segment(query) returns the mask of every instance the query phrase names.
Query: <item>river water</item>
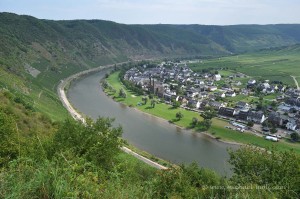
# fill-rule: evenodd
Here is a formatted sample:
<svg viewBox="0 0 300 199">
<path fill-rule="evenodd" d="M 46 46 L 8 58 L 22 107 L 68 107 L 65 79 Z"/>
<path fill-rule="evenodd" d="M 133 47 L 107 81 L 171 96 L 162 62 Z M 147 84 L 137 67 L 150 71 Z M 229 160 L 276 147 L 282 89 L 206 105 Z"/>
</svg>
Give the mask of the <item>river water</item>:
<svg viewBox="0 0 300 199">
<path fill-rule="evenodd" d="M 99 82 L 107 72 L 107 69 L 99 72 L 86 76 L 72 83 L 68 92 L 68 98 L 72 105 L 80 112 L 95 119 L 99 117 L 111 117 L 115 118 L 115 123 L 120 124 L 123 128 L 123 138 L 133 145 L 140 149 L 148 152 L 156 156 L 176 164 L 196 162 L 202 167 L 209 168 L 223 175 L 230 175 L 230 166 L 227 162 L 229 156 L 226 148 L 238 148 L 235 146 L 217 141 L 203 134 L 181 129 L 165 121 L 155 117 L 133 109 L 113 101 L 113 100 L 105 95 L 101 88 Z"/>
</svg>

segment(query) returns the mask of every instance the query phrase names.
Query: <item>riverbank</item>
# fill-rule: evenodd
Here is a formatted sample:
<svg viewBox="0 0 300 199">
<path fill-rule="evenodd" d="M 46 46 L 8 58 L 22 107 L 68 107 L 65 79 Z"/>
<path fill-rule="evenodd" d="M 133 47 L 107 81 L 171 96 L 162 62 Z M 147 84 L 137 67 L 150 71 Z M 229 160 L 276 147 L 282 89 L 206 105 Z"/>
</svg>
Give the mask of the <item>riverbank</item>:
<svg viewBox="0 0 300 199">
<path fill-rule="evenodd" d="M 166 122 L 170 123 L 180 129 L 185 130 L 190 130 L 194 133 L 200 133 L 192 129 L 188 128 L 175 123 L 176 122 L 169 122 L 171 121 L 167 119 L 148 112 L 143 111 L 139 109 L 131 104 L 128 106 L 133 109 L 134 111 L 138 111 L 142 113 L 150 116 L 160 120 L 164 122 Z M 247 144 L 231 141 L 223 140 L 218 137 L 211 134 L 212 133 L 205 132 L 201 132 L 201 134 L 205 134 L 204 135 L 209 137 L 210 138 L 226 144 L 241 146 Z M 112 99 L 116 102 L 124 105 L 127 106 L 129 105 L 123 101 L 119 101 L 115 99 L 113 94 L 108 91 L 103 91 L 107 94 L 105 95 L 109 97 Z M 178 108 L 177 111 L 179 110 L 184 112 L 188 112 L 188 111 L 184 109 Z M 130 96 L 134 98 L 138 97 L 139 96 L 133 95 Z M 131 92 L 126 89 L 124 86 L 124 90 L 125 89 L 129 92 Z M 193 116 L 195 116 L 195 117 L 199 116 L 198 114 Z M 202 119 L 201 117 L 200 119 Z"/>
<path fill-rule="evenodd" d="M 65 91 L 72 81 L 89 74 L 95 72 L 114 66 L 114 64 L 110 65 L 104 66 L 102 66 L 92 69 L 84 71 L 81 72 L 73 75 L 61 81 L 57 88 L 58 95 L 63 105 L 68 111 L 73 118 L 82 122 L 83 123 L 85 123 L 85 119 L 81 114 L 76 111 L 69 101 L 66 95 Z M 143 156 L 124 146 L 120 149 L 126 153 L 132 155 L 140 160 L 153 167 L 159 169 L 164 170 L 169 168 L 147 158 Z M 116 65 L 120 65 L 124 63 L 118 63 L 120 64 L 116 64 Z"/>
<path fill-rule="evenodd" d="M 122 103 L 134 109 L 168 121 L 172 121 L 172 123 L 180 127 L 180 128 L 191 129 L 197 132 L 198 129 L 192 129 L 191 126 L 192 118 L 197 118 L 200 122 L 202 119 L 198 113 L 190 111 L 183 109 L 175 109 L 168 105 L 164 103 L 157 103 L 153 109 L 148 99 L 148 104 L 143 104 L 142 96 L 138 96 L 134 93 L 124 87 L 121 83 L 118 77 L 119 71 L 110 75 L 107 79 L 108 82 L 117 92 L 115 93 L 106 90 L 107 94 L 113 98 L 117 102 Z M 251 145 L 266 148 L 276 147 L 279 150 L 283 151 L 292 149 L 299 153 L 300 153 L 300 145 L 292 143 L 282 140 L 278 143 L 274 143 L 249 133 L 241 133 L 234 130 L 228 129 L 224 127 L 229 125 L 228 121 L 224 121 L 215 117 L 212 121 L 213 122 L 211 128 L 206 132 L 201 132 L 213 138 L 225 143 L 240 145 Z M 122 88 L 126 90 L 127 96 L 126 98 L 122 98 L 118 96 L 118 90 Z M 180 111 L 184 116 L 181 120 L 176 120 L 176 113 Z"/>
<path fill-rule="evenodd" d="M 201 134 L 203 134 L 211 138 L 212 139 L 214 139 L 220 142 L 222 142 L 228 144 L 241 146 L 246 144 L 244 144 L 236 142 L 228 141 L 219 139 L 219 138 L 207 132 L 201 132 Z M 154 117 L 163 121 L 166 122 L 170 123 L 170 121 L 158 116 L 145 112 L 142 111 L 137 108 L 133 107 L 130 108 L 132 108 L 136 111 L 138 111 L 148 115 Z M 192 129 L 189 129 L 185 127 L 179 125 L 173 122 L 171 123 L 176 126 L 178 128 L 186 130 L 190 130 L 195 133 L 200 133 Z M 183 109 L 182 109 L 180 110 L 185 110 Z M 107 96 L 109 96 L 108 94 Z M 124 105 L 126 105 L 125 103 Z"/>
</svg>

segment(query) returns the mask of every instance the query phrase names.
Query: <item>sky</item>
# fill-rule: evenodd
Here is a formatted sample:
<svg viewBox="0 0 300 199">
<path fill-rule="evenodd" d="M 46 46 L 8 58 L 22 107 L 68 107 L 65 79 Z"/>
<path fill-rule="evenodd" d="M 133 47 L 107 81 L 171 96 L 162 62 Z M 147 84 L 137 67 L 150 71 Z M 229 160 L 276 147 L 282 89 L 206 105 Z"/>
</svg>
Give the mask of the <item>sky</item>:
<svg viewBox="0 0 300 199">
<path fill-rule="evenodd" d="M 120 23 L 129 24 L 194 24 L 217 25 L 252 24 L 268 24 L 291 23 L 296 23 L 300 24 L 300 0 L 0 0 L 0 12 L 10 12 L 18 14 L 24 14 L 33 16 L 42 19 L 62 20 L 79 19 L 99 19 L 113 21 Z"/>
</svg>

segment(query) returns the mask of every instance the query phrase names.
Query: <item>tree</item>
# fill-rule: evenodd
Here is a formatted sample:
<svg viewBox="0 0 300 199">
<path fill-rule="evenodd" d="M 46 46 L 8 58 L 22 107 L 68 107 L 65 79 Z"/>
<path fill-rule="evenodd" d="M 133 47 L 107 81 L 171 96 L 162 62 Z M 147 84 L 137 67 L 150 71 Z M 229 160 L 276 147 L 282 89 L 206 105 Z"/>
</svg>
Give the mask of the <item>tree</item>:
<svg viewBox="0 0 300 199">
<path fill-rule="evenodd" d="M 119 152 L 123 142 L 120 138 L 123 132 L 121 127 L 113 127 L 112 125 L 113 119 L 107 118 L 99 118 L 94 122 L 91 120 L 87 120 L 86 126 L 78 121 L 70 120 L 66 120 L 61 126 L 56 134 L 54 135 L 52 148 L 53 148 L 54 153 L 62 153 L 70 151 L 76 156 L 82 157 L 91 162 L 99 166 L 106 168 L 110 168 L 113 163 L 115 158 Z"/>
<path fill-rule="evenodd" d="M 201 130 L 206 131 L 210 128 L 212 123 L 210 119 L 204 119 L 203 121 L 199 122 L 200 127 L 201 125 Z"/>
<path fill-rule="evenodd" d="M 247 126 L 249 127 L 253 127 L 254 126 L 254 122 L 252 121 L 248 121 Z"/>
<path fill-rule="evenodd" d="M 273 127 L 270 129 L 271 134 L 272 133 L 273 134 L 277 132 L 277 128 Z"/>
<path fill-rule="evenodd" d="M 257 110 L 262 110 L 264 106 L 263 106 L 262 102 L 259 102 L 256 107 Z"/>
<path fill-rule="evenodd" d="M 206 107 L 204 112 L 200 114 L 202 118 L 203 117 L 205 119 L 211 120 L 212 118 L 216 116 L 217 113 L 216 112 L 212 107 Z"/>
<path fill-rule="evenodd" d="M 148 98 L 147 97 L 143 97 L 142 100 L 143 102 L 144 100 L 144 105 L 146 105 L 148 100 Z"/>
<path fill-rule="evenodd" d="M 117 91 L 115 88 L 112 88 L 111 91 L 114 95 Z"/>
<path fill-rule="evenodd" d="M 18 144 L 17 135 L 16 124 L 12 117 L 6 114 L 0 109 L 0 167 L 1 167 L 5 165 L 10 161 L 18 157 Z"/>
<path fill-rule="evenodd" d="M 178 95 L 182 95 L 183 93 L 183 89 L 179 86 L 177 86 L 176 91 L 177 96 Z"/>
<path fill-rule="evenodd" d="M 291 140 L 295 142 L 299 141 L 300 137 L 298 133 L 294 132 L 289 136 L 291 136 Z"/>
<path fill-rule="evenodd" d="M 299 198 L 300 192 L 300 156 L 293 151 L 278 151 L 273 148 L 266 150 L 260 148 L 256 148 L 252 146 L 244 146 L 235 151 L 231 150 L 229 152 L 230 157 L 229 162 L 233 167 L 232 169 L 234 174 L 230 180 L 235 184 L 244 185 L 265 186 L 269 192 L 275 192 L 277 196 L 276 198 Z M 274 187 L 282 187 L 279 189 L 274 189 Z"/>
<path fill-rule="evenodd" d="M 180 107 L 181 103 L 179 101 L 173 100 L 172 105 L 173 108 L 177 108 Z"/>
<path fill-rule="evenodd" d="M 108 83 L 105 79 L 102 83 L 103 88 L 106 89 L 108 88 Z"/>
<path fill-rule="evenodd" d="M 126 98 L 127 96 L 127 95 L 124 89 L 122 87 L 119 91 L 119 97 Z"/>
<path fill-rule="evenodd" d="M 271 105 L 274 109 L 277 105 L 276 101 L 272 101 L 271 104 Z"/>
<path fill-rule="evenodd" d="M 155 108 L 156 101 L 153 99 L 151 101 L 151 107 L 154 108 Z"/>
<path fill-rule="evenodd" d="M 195 127 L 198 123 L 198 119 L 195 117 L 193 117 L 192 120 L 192 126 Z"/>
<path fill-rule="evenodd" d="M 183 114 L 181 112 L 177 112 L 176 114 L 176 118 L 179 120 L 181 120 L 183 118 Z"/>
</svg>

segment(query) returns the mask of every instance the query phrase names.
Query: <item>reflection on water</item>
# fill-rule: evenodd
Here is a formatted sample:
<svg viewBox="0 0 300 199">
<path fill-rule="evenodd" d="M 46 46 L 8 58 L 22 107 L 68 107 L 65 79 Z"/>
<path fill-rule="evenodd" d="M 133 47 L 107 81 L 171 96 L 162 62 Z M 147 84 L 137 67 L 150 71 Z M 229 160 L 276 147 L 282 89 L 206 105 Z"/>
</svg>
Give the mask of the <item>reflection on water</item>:
<svg viewBox="0 0 300 199">
<path fill-rule="evenodd" d="M 149 115 L 128 107 L 126 105 L 115 102 L 104 94 L 101 89 L 99 82 L 101 78 L 105 75 L 106 71 L 102 71 L 85 77 L 72 84 L 69 90 L 68 95 L 71 103 L 81 112 L 93 118 L 97 118 L 100 116 L 115 118 L 116 125 L 121 124 L 124 130 L 123 137 L 125 139 L 131 144 L 154 155 L 174 163 L 187 163 L 196 162 L 201 166 L 210 168 L 220 173 L 225 174 L 229 172 L 229 164 L 226 162 L 229 156 L 226 149 L 229 147 L 237 148 L 235 146 L 223 143 L 210 138 L 206 135 L 189 131 L 168 123 L 166 120 L 159 119 L 154 116 Z"/>
</svg>

